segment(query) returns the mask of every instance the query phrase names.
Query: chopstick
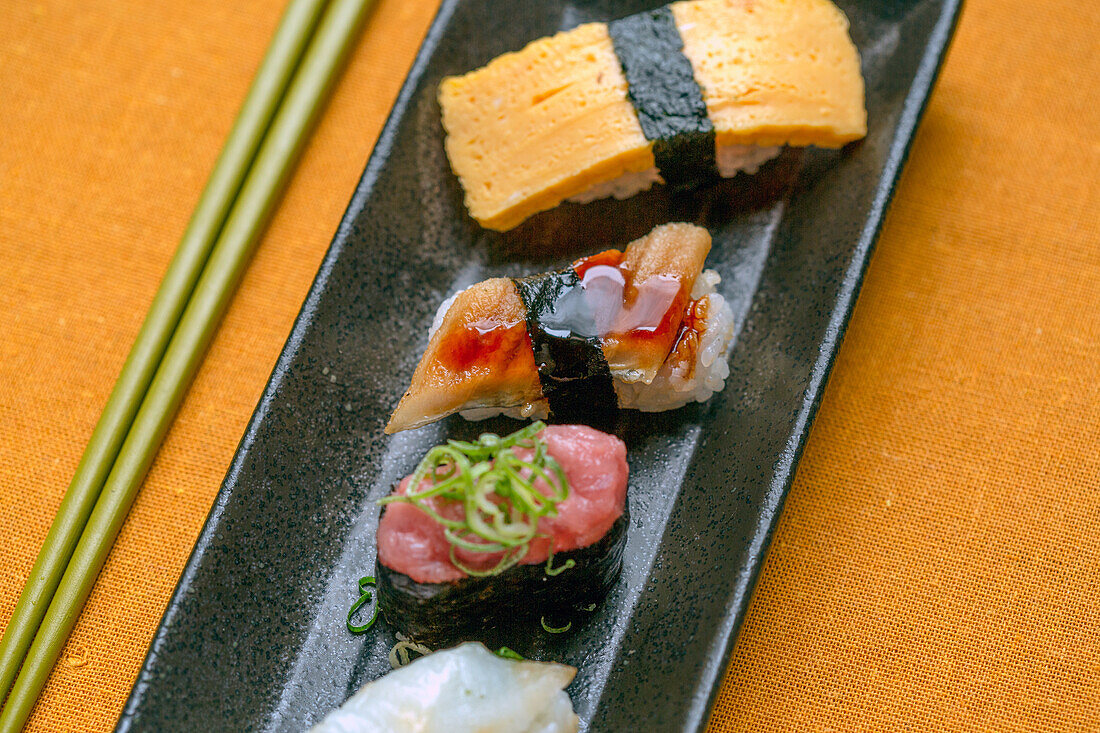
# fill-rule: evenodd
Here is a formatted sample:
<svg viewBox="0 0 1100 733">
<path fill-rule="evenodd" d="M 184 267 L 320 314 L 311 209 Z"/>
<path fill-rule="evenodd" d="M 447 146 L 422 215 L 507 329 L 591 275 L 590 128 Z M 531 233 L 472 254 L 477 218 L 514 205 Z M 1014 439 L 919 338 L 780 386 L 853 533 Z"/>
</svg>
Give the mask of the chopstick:
<svg viewBox="0 0 1100 733">
<path fill-rule="evenodd" d="M 327 0 L 291 0 L 279 25 L 160 286 L 63 499 L 22 592 L 0 644 L 0 703 L 7 693 L 90 514 L 157 367 L 265 133 L 317 23 Z"/>
<path fill-rule="evenodd" d="M 0 716 L 0 733 L 17 731 L 23 726 L 90 592 L 149 467 L 229 301 L 251 253 L 306 140 L 308 132 L 369 8 L 370 0 L 330 0 L 273 119 L 160 362 L 47 609 Z"/>
</svg>

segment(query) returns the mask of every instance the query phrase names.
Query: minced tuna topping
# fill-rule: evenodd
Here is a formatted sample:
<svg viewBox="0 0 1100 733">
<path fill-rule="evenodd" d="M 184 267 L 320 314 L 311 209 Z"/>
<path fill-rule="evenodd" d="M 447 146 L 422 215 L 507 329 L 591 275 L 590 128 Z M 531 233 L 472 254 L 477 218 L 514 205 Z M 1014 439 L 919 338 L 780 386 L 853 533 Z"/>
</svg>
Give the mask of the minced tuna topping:
<svg viewBox="0 0 1100 733">
<path fill-rule="evenodd" d="M 569 490 L 568 496 L 557 505 L 557 514 L 538 519 L 538 534 L 520 562 L 525 565 L 545 562 L 550 555 L 586 547 L 600 541 L 624 511 L 628 471 L 625 445 L 620 439 L 583 425 L 557 425 L 544 428 L 538 436 L 545 441 L 548 453 L 564 471 Z M 502 553 L 474 552 L 455 547 L 445 538 L 443 525 L 412 503 L 394 502 L 385 507 L 378 530 L 378 560 L 384 565 L 421 583 L 455 582 L 467 576 L 452 562 L 451 553 L 466 567 L 480 569 L 491 568 L 500 561 Z M 456 501 L 433 498 L 431 508 L 445 518 L 460 519 L 464 508 Z M 406 494 L 411 476 L 400 481 L 394 494 Z M 552 489 L 540 478 L 533 486 L 548 495 Z"/>
</svg>

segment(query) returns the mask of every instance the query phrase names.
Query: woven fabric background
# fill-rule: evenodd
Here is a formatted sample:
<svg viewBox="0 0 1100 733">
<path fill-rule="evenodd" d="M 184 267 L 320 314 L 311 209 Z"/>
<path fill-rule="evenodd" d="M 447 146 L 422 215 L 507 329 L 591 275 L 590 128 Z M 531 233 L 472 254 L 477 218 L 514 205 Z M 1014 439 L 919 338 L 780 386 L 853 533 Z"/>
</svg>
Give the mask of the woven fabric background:
<svg viewBox="0 0 1100 733">
<path fill-rule="evenodd" d="M 888 219 L 715 709 L 711 730 L 1100 730 L 1100 93 L 1100 20 L 1093 0 L 970 0 Z M 55 510 L 282 10 L 284 0 L 145 2 L 141 0 L 0 0 L 0 457 L 0 624 L 6 624 Z M 381 0 L 250 269 L 28 727 L 33 731 L 103 731 L 111 729 L 238 441 L 435 8 L 435 0 Z"/>
</svg>

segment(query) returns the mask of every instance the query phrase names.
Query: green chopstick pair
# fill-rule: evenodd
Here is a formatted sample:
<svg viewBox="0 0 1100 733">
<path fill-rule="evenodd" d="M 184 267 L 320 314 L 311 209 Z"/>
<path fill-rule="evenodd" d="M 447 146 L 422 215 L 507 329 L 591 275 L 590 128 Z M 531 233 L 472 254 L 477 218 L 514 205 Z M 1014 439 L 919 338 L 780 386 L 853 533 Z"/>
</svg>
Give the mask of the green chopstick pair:
<svg viewBox="0 0 1100 733">
<path fill-rule="evenodd" d="M 164 436 L 308 136 L 309 131 L 365 17 L 371 0 L 291 0 L 174 256 L 57 513 L 0 644 L 0 701 L 0 733 L 13 733 L 22 728 L 92 588 Z"/>
</svg>

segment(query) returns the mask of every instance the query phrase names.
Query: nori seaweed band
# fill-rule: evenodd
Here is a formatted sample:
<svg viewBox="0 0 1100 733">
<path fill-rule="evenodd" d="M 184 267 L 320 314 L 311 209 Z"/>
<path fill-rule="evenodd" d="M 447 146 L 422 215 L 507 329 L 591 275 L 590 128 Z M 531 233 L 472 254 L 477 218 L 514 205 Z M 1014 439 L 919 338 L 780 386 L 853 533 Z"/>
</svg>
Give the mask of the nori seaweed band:
<svg viewBox="0 0 1100 733">
<path fill-rule="evenodd" d="M 580 279 L 571 267 L 561 271 L 541 274 L 512 280 L 526 309 L 526 322 L 544 396 L 548 401 L 550 411 L 556 422 L 593 424 L 610 419 L 618 407 L 609 366 L 603 352 L 593 319 L 584 300 L 584 294 Z"/>
<path fill-rule="evenodd" d="M 645 137 L 652 142 L 656 164 L 667 185 L 677 192 L 717 179 L 715 130 L 709 118 L 701 89 L 695 79 L 691 63 L 683 53 L 683 43 L 668 6 L 641 13 L 608 23 L 608 31 L 628 85 L 628 96 L 635 110 Z"/>
<path fill-rule="evenodd" d="M 538 628 L 539 615 L 555 620 L 576 617 L 576 609 L 603 601 L 620 576 L 629 520 L 628 504 L 624 504 L 624 511 L 604 536 L 591 545 L 555 554 L 553 560 L 557 567 L 572 560 L 573 567 L 556 575 L 546 574 L 547 563 L 518 564 L 496 576 L 472 577 L 441 583 L 419 583 L 376 561 L 377 606 L 385 620 L 397 631 L 422 643 L 436 644 L 464 640 L 479 640 L 491 646 L 519 644 Z"/>
</svg>

